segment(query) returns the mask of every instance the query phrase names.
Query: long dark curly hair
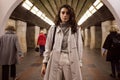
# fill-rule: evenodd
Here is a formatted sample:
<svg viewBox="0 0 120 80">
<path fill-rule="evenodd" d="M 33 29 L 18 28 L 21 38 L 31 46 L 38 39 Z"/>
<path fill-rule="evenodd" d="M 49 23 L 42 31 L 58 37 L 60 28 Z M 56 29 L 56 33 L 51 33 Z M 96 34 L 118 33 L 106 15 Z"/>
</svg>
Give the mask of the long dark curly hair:
<svg viewBox="0 0 120 80">
<path fill-rule="evenodd" d="M 74 34 L 77 30 L 77 24 L 75 19 L 75 15 L 74 11 L 72 7 L 66 4 L 62 6 L 61 6 L 55 19 L 55 24 L 56 26 L 60 25 L 61 21 L 60 14 L 62 8 L 64 8 L 68 9 L 68 12 L 70 16 L 68 23 L 69 23 L 71 28 L 72 34 Z"/>
</svg>

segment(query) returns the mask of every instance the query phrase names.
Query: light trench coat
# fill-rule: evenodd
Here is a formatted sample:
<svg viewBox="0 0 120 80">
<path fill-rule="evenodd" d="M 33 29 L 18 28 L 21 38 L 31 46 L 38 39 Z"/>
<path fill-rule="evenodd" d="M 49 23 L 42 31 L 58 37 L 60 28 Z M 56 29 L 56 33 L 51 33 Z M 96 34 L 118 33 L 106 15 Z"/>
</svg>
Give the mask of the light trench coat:
<svg viewBox="0 0 120 80">
<path fill-rule="evenodd" d="M 56 74 L 58 66 L 59 66 L 59 61 L 61 53 L 61 48 L 63 37 L 63 33 L 60 27 L 58 26 L 56 30 L 55 37 L 55 39 L 53 49 L 51 52 L 51 48 L 53 39 L 53 35 L 55 26 L 51 26 L 48 32 L 47 39 L 45 47 L 45 49 L 43 63 L 48 62 L 47 68 L 46 71 L 44 78 L 44 80 L 57 80 L 56 78 L 57 74 Z M 80 28 L 78 28 L 77 33 L 73 34 L 71 34 L 71 28 L 69 29 L 68 44 L 69 59 L 70 63 L 70 68 L 72 75 L 71 73 L 72 77 L 72 80 L 82 80 L 81 67 L 80 68 L 82 60 L 83 48 L 82 38 L 81 35 Z"/>
</svg>

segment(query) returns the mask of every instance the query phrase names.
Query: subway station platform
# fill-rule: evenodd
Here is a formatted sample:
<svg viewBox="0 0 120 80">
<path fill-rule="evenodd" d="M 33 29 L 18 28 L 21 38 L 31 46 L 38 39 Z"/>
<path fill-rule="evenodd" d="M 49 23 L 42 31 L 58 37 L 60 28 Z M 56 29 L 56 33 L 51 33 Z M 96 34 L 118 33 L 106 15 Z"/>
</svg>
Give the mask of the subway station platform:
<svg viewBox="0 0 120 80">
<path fill-rule="evenodd" d="M 120 79 L 115 79 L 110 77 L 109 75 L 111 72 L 110 67 L 110 63 L 106 62 L 105 57 L 102 57 L 100 54 L 100 50 L 92 50 L 85 48 L 84 50 L 83 61 L 83 65 L 82 70 L 83 80 L 118 80 Z M 39 56 L 39 55 L 40 54 L 34 51 L 29 51 L 31 52 L 28 52 L 23 61 L 22 63 L 21 61 L 21 63 L 17 65 L 17 74 L 18 80 L 42 80 L 42 78 L 40 74 L 42 60 L 44 58 Z M 1 73 L 1 66 L 0 68 L 0 75 Z M 1 80 L 1 74 L 0 76 L 0 80 Z M 10 80 L 12 80 L 11 78 Z"/>
</svg>

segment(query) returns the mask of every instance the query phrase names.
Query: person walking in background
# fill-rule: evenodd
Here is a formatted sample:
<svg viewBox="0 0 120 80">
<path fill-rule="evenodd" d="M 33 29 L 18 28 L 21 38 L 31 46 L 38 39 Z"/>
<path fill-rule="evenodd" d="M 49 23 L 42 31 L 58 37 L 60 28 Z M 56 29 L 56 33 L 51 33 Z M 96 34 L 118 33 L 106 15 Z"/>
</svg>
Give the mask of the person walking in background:
<svg viewBox="0 0 120 80">
<path fill-rule="evenodd" d="M 48 32 L 45 48 L 43 63 L 41 71 L 41 75 L 45 76 L 44 77 L 44 80 L 82 80 L 82 76 L 81 72 L 82 62 L 83 44 L 81 34 L 80 29 L 77 25 L 75 18 L 75 16 L 74 11 L 72 7 L 68 5 L 64 5 L 59 9 L 58 14 L 55 21 L 55 25 L 51 26 Z"/>
<path fill-rule="evenodd" d="M 40 52 L 40 56 L 44 54 L 43 53 L 45 50 L 46 36 L 42 30 L 41 29 L 38 39 L 37 44 L 39 47 Z"/>
<path fill-rule="evenodd" d="M 111 27 L 110 32 L 110 33 L 106 38 L 105 43 L 104 41 L 103 48 L 105 49 L 103 53 L 102 52 L 102 56 L 106 55 L 106 61 L 110 61 L 111 65 L 111 69 L 112 73 L 110 75 L 111 77 L 116 78 L 116 74 L 117 72 L 117 77 L 120 78 L 120 33 L 119 35 L 117 31 L 119 30 L 115 27 Z M 119 41 L 117 40 L 118 37 Z M 117 44 L 116 39 L 118 42 Z M 114 41 L 115 39 L 115 43 Z"/>
<path fill-rule="evenodd" d="M 9 80 L 9 66 L 10 68 L 10 74 L 11 72 L 10 76 L 14 79 L 12 80 L 16 80 L 16 64 L 18 60 L 17 61 L 18 56 L 20 60 L 21 59 L 23 58 L 23 54 L 20 48 L 20 47 L 17 36 L 15 32 L 16 31 L 14 27 L 15 26 L 9 26 L 5 29 L 6 31 L 6 33 L 0 37 L 0 65 L 2 65 L 2 80 Z"/>
</svg>

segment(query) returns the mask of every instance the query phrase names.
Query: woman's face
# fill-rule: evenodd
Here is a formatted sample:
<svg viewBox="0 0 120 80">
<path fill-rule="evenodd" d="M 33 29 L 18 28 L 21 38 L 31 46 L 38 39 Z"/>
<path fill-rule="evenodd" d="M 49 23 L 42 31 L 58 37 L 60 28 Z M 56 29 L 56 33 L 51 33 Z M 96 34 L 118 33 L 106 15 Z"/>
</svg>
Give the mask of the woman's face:
<svg viewBox="0 0 120 80">
<path fill-rule="evenodd" d="M 63 23 L 67 22 L 69 20 L 70 14 L 68 13 L 68 9 L 66 8 L 62 8 L 60 12 L 60 18 L 62 22 Z"/>
</svg>

